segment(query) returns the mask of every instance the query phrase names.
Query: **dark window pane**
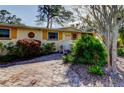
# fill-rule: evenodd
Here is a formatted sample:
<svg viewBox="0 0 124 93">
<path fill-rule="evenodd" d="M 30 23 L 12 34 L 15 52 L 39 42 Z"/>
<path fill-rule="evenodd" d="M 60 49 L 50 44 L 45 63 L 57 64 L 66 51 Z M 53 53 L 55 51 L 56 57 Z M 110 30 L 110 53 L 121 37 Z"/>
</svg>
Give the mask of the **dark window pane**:
<svg viewBox="0 0 124 93">
<path fill-rule="evenodd" d="M 48 39 L 51 40 L 58 40 L 58 33 L 56 32 L 48 32 Z"/>
<path fill-rule="evenodd" d="M 0 29 L 0 37 L 9 37 L 9 31 L 11 30 L 7 29 Z"/>
</svg>

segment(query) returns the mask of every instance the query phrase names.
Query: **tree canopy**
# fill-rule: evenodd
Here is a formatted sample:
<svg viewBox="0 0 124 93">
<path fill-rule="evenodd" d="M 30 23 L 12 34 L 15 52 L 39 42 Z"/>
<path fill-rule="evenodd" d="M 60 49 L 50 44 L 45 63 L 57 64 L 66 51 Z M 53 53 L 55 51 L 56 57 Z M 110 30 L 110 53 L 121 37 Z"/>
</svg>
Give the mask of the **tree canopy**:
<svg viewBox="0 0 124 93">
<path fill-rule="evenodd" d="M 0 10 L 0 23 L 13 24 L 19 25 L 23 25 L 21 21 L 22 21 L 22 19 L 17 17 L 17 16 L 10 13 L 9 11 L 5 10 Z"/>
<path fill-rule="evenodd" d="M 53 24 L 57 23 L 62 26 L 65 24 L 63 23 L 69 23 L 67 22 L 73 21 L 73 13 L 70 11 L 66 9 L 65 8 L 64 6 L 60 5 L 39 5 L 38 8 L 37 13 L 38 11 L 38 15 L 36 16 L 37 18 L 36 22 L 39 24 L 45 24 L 46 22 L 46 27 L 49 28 L 51 28 Z"/>
</svg>

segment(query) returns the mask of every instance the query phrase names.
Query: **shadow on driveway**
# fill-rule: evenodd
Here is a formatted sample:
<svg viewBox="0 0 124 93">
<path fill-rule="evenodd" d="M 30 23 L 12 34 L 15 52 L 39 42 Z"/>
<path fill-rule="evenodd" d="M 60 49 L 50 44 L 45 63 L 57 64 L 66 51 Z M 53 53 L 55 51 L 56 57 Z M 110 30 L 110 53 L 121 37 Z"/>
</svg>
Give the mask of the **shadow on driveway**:
<svg viewBox="0 0 124 93">
<path fill-rule="evenodd" d="M 40 62 L 44 62 L 52 60 L 60 60 L 62 57 L 62 55 L 58 53 L 54 53 L 56 54 L 52 54 L 44 56 L 38 57 L 28 60 L 20 61 L 16 61 L 6 64 L 0 64 L 1 69 L 2 68 L 11 66 L 18 65 L 27 64 Z"/>
</svg>

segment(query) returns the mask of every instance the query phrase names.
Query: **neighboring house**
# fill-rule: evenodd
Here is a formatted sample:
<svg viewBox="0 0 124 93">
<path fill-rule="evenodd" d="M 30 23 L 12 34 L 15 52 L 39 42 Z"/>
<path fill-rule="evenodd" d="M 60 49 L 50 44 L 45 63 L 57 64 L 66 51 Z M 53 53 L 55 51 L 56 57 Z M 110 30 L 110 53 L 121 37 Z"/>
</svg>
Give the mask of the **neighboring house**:
<svg viewBox="0 0 124 93">
<path fill-rule="evenodd" d="M 65 44 L 65 46 L 69 46 L 67 45 L 73 42 L 72 41 L 76 39 L 81 37 L 81 35 L 86 34 L 87 34 L 87 33 L 87 32 L 83 32 L 84 31 L 71 27 L 59 28 L 51 29 L 38 27 L 24 26 L 11 25 L 5 24 L 0 24 L 0 42 L 6 43 L 11 42 L 16 42 L 18 40 L 26 38 L 30 38 L 39 40 L 43 43 L 54 42 L 56 44 L 56 48 L 59 49 L 62 44 Z M 89 33 L 88 34 L 91 34 L 95 36 L 97 34 L 95 33 L 88 32 Z"/>
</svg>

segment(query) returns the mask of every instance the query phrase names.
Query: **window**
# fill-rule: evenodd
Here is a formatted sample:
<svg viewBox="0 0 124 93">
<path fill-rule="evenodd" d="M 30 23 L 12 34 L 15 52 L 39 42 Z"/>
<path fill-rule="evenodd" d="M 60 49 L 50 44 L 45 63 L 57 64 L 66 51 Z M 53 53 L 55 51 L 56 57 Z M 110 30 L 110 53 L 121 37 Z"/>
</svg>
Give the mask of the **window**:
<svg viewBox="0 0 124 93">
<path fill-rule="evenodd" d="M 72 34 L 72 38 L 73 40 L 77 39 L 77 34 L 75 33 Z"/>
<path fill-rule="evenodd" d="M 48 40 L 58 40 L 58 33 L 56 32 L 48 32 Z"/>
<path fill-rule="evenodd" d="M 9 31 L 9 29 L 0 29 L 0 38 L 9 38 L 10 29 Z"/>
</svg>

